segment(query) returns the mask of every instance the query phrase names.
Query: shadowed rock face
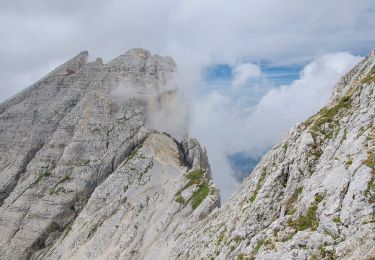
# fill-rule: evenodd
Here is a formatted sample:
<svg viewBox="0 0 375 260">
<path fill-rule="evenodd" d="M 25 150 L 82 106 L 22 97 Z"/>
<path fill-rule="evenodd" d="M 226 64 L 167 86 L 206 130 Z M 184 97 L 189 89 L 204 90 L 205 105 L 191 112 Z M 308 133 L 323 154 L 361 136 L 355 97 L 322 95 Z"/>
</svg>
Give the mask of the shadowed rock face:
<svg viewBox="0 0 375 260">
<path fill-rule="evenodd" d="M 165 134 L 160 134 L 145 127 L 149 114 L 147 104 L 151 99 L 154 105 L 167 93 L 172 101 L 174 91 L 168 84 L 175 70 L 175 64 L 171 58 L 151 55 L 147 50 L 133 49 L 105 65 L 99 58 L 94 62 L 87 62 L 89 53 L 83 52 L 59 67 L 30 87 L 0 105 L 0 259 L 54 258 L 90 258 L 99 256 L 136 258 L 157 252 L 161 244 L 173 244 L 174 238 L 184 227 L 208 214 L 210 210 L 219 204 L 218 192 L 212 183 L 207 156 L 196 141 L 187 139 L 185 143 L 194 143 L 193 149 L 185 150 L 184 146 Z M 177 202 L 175 196 L 178 190 L 188 182 L 187 173 L 201 168 L 204 173 L 198 181 L 189 187 L 191 195 L 198 190 L 201 184 L 206 184 L 210 192 L 201 199 L 199 206 L 193 209 L 188 197 L 185 204 Z M 120 88 L 135 90 L 127 96 L 116 92 Z M 169 102 L 159 102 L 159 107 L 167 106 Z"/>
<path fill-rule="evenodd" d="M 211 213 L 208 217 L 185 232 L 178 240 L 178 245 L 173 251 L 172 257 L 187 259 L 209 258 L 223 259 L 369 259 L 375 256 L 375 182 L 375 51 L 373 51 L 337 83 L 331 100 L 327 106 L 304 122 L 293 127 L 281 142 L 265 155 L 249 177 L 245 179 L 232 198 L 219 209 Z"/>
</svg>

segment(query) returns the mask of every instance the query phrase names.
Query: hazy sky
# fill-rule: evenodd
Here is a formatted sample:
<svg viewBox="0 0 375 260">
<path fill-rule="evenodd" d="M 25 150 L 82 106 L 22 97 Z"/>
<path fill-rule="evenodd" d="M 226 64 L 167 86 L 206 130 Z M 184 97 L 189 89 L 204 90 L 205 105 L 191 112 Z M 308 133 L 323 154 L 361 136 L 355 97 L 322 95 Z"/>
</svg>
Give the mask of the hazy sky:
<svg viewBox="0 0 375 260">
<path fill-rule="evenodd" d="M 231 177 L 226 155 L 240 151 L 253 156 L 261 154 L 280 139 L 290 126 L 314 112 L 327 101 L 335 81 L 375 46 L 375 0 L 283 0 L 178 0 L 139 0 L 135 1 L 119 0 L 69 0 L 59 1 L 35 0 L 31 1 L 1 0 L 0 5 L 0 101 L 6 99 L 43 76 L 55 67 L 83 50 L 89 50 L 91 61 L 100 56 L 107 61 L 134 47 L 148 48 L 152 53 L 172 56 L 177 63 L 181 85 L 190 95 L 192 106 L 191 134 L 197 137 L 207 147 L 216 181 L 227 195 L 238 185 Z M 228 68 L 229 76 L 223 80 L 218 74 L 216 82 L 208 82 L 203 72 L 219 64 Z M 270 73 L 275 68 L 279 71 L 301 71 L 292 77 L 287 74 L 279 76 L 279 81 L 274 81 Z"/>
</svg>

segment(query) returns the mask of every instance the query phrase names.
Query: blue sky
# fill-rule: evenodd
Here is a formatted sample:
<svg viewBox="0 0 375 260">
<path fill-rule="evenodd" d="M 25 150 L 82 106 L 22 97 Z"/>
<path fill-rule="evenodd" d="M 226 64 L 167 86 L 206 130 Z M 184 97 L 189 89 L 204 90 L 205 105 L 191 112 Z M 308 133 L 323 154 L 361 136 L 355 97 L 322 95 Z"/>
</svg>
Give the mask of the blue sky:
<svg viewBox="0 0 375 260">
<path fill-rule="evenodd" d="M 271 84 L 276 85 L 274 86 L 289 84 L 293 81 L 297 79 L 300 72 L 305 64 L 286 66 L 275 67 L 269 66 L 266 62 L 262 63 L 258 64 L 265 75 L 269 80 Z M 208 84 L 212 86 L 216 84 L 222 85 L 229 84 L 233 79 L 232 67 L 230 65 L 222 64 L 218 64 L 203 69 L 204 79 Z"/>
</svg>

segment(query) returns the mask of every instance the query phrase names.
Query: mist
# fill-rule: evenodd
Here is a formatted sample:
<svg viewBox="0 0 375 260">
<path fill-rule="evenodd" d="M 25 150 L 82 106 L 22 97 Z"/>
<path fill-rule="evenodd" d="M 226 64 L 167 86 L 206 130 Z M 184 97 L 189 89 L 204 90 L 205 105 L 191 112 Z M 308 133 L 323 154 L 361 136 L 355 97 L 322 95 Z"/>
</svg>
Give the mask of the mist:
<svg viewBox="0 0 375 260">
<path fill-rule="evenodd" d="M 198 139 L 207 149 L 212 168 L 214 179 L 221 189 L 224 200 L 230 196 L 240 183 L 233 176 L 234 171 L 227 157 L 236 153 L 243 153 L 252 158 L 259 158 L 274 145 L 278 143 L 281 139 L 294 124 L 305 120 L 324 106 L 327 102 L 338 79 L 363 58 L 348 53 L 336 53 L 325 55 L 316 59 L 305 66 L 300 73 L 299 78 L 288 85 L 278 86 L 270 86 L 265 80 L 262 86 L 249 84 L 243 87 L 250 88 L 265 88 L 266 92 L 259 97 L 257 103 L 249 105 L 242 100 L 247 98 L 242 95 L 228 95 L 227 92 L 222 93 L 216 89 L 202 95 L 197 95 L 192 102 L 190 134 Z M 254 68 L 249 66 L 251 76 Z M 236 89 L 236 84 L 227 86 Z M 232 81 L 237 82 L 236 73 Z M 250 95 L 263 92 L 254 91 Z"/>
<path fill-rule="evenodd" d="M 144 107 L 146 116 L 145 121 L 145 126 L 150 129 L 155 129 L 161 132 L 165 132 L 172 136 L 178 140 L 182 140 L 188 136 L 189 113 L 187 101 L 183 93 L 183 89 L 179 88 L 176 84 L 173 73 L 166 73 L 166 81 L 162 80 L 155 86 L 148 86 L 144 82 L 140 82 L 136 79 L 127 77 L 122 79 L 116 87 L 111 90 L 111 95 L 114 102 L 117 106 L 134 103 L 140 104 Z"/>
</svg>

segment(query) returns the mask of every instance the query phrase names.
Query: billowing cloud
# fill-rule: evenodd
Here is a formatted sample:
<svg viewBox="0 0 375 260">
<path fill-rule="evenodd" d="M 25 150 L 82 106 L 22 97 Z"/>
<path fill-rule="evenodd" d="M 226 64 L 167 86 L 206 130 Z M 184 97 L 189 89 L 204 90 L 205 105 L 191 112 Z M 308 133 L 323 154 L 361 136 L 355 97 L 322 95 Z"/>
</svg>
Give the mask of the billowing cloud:
<svg viewBox="0 0 375 260">
<path fill-rule="evenodd" d="M 204 96 L 201 96 L 195 100 L 191 117 L 191 133 L 199 139 L 207 148 L 213 171 L 214 177 L 218 185 L 222 190 L 224 198 L 228 198 L 238 184 L 230 174 L 232 170 L 227 159 L 228 155 L 238 152 L 243 152 L 252 157 L 257 158 L 279 141 L 289 128 L 298 122 L 302 121 L 320 109 L 329 99 L 335 82 L 362 58 L 348 53 L 335 53 L 322 56 L 306 65 L 300 74 L 300 78 L 290 84 L 270 89 L 260 100 L 256 105 L 244 108 L 239 99 L 244 97 L 232 97 L 222 94 L 215 90 Z"/>
<path fill-rule="evenodd" d="M 150 129 L 157 129 L 158 131 L 165 132 L 180 140 L 184 139 L 188 134 L 188 107 L 186 101 L 180 88 L 176 86 L 173 76 L 166 81 L 166 85 L 155 88 L 148 87 L 144 88 L 140 82 L 131 78 L 124 78 L 111 92 L 112 99 L 116 105 L 121 106 L 126 103 L 136 102 L 139 103 L 144 104 L 146 115 L 145 126 Z"/>
<path fill-rule="evenodd" d="M 234 87 L 242 86 L 249 80 L 253 78 L 257 78 L 261 77 L 262 73 L 260 67 L 257 65 L 250 63 L 243 63 L 238 65 L 233 69 L 234 73 L 234 78 L 232 83 Z"/>
<path fill-rule="evenodd" d="M 174 57 L 182 74 L 190 81 L 198 80 L 202 67 L 217 63 L 236 64 L 241 61 L 248 60 L 256 63 L 263 60 L 285 64 L 307 62 L 322 54 L 339 51 L 347 51 L 364 54 L 374 47 L 375 5 L 374 0 L 331 0 L 317 5 L 315 1 L 285 0 L 236 0 L 232 1 L 220 0 L 183 0 L 179 1 L 165 0 L 148 1 L 114 0 L 103 1 L 97 0 L 72 0 L 60 1 L 36 0 L 32 1 L 12 0 L 2 0 L 0 4 L 0 30 L 2 38 L 0 42 L 0 101 L 10 96 L 43 76 L 55 66 L 83 50 L 88 50 L 92 58 L 102 57 L 106 62 L 133 47 L 144 47 L 152 52 Z M 194 81 L 190 86 L 197 86 Z"/>
</svg>

